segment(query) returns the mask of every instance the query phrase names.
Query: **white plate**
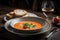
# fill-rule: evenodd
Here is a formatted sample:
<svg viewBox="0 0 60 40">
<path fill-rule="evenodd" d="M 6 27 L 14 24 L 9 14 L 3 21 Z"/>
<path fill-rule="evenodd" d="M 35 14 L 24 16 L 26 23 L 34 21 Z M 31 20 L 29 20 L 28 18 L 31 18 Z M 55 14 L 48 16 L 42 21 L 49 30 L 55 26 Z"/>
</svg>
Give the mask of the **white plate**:
<svg viewBox="0 0 60 40">
<path fill-rule="evenodd" d="M 38 17 L 36 14 L 32 13 L 27 13 L 27 15 L 25 16 L 22 17 Z M 4 21 L 8 21 L 6 15 L 4 18 Z"/>
<path fill-rule="evenodd" d="M 27 15 L 22 17 L 28 17 L 26 16 L 31 17 L 38 17 L 36 14 L 32 13 L 27 13 Z"/>
</svg>

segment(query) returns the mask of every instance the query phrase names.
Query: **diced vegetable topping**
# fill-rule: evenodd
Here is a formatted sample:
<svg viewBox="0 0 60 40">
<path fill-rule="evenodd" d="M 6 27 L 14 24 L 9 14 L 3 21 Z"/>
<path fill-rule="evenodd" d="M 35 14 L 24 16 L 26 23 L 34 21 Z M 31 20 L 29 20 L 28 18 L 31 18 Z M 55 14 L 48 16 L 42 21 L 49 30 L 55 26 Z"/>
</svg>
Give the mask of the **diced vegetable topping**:
<svg viewBox="0 0 60 40">
<path fill-rule="evenodd" d="M 23 25 L 22 23 L 22 26 L 24 29 L 29 28 L 30 29 L 31 28 L 35 28 L 36 26 L 36 25 L 28 23 L 24 23 Z"/>
</svg>

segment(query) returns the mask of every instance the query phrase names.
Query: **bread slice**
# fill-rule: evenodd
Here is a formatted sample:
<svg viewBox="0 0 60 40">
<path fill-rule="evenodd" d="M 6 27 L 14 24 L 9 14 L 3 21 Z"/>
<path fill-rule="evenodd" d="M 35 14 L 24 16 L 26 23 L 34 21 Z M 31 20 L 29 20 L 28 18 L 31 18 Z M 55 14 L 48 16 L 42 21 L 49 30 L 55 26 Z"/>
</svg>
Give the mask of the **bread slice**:
<svg viewBox="0 0 60 40">
<path fill-rule="evenodd" d="M 18 16 L 25 16 L 27 13 L 27 11 L 19 9 L 15 9 L 17 10 L 14 10 L 15 15 Z"/>
</svg>

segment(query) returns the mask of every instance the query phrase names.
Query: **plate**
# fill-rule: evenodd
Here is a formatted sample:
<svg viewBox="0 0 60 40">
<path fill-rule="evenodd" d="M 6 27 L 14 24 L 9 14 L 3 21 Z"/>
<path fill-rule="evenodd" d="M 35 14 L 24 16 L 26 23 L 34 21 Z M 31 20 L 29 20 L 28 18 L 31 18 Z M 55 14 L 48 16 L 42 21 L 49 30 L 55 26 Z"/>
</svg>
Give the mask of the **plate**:
<svg viewBox="0 0 60 40">
<path fill-rule="evenodd" d="M 23 37 L 35 35 L 43 34 L 47 32 L 51 29 L 51 25 L 50 27 L 48 23 L 45 24 L 48 24 L 46 29 L 45 27 L 42 31 L 35 33 L 29 34 L 31 33 L 22 33 L 17 30 L 16 30 L 10 26 L 10 24 L 13 19 L 12 19 L 8 21 L 7 21 L 4 26 L 6 26 L 4 28 L 8 31 L 14 34 L 15 34 L 19 35 Z M 44 30 L 46 31 L 43 31 Z"/>
<path fill-rule="evenodd" d="M 32 13 L 28 13 L 27 15 L 33 17 L 38 17 L 36 14 Z"/>
<path fill-rule="evenodd" d="M 38 17 L 36 14 L 32 13 L 27 13 L 27 15 L 25 16 L 22 17 Z M 10 19 L 5 16 L 4 19 L 4 21 L 8 21 Z"/>
</svg>

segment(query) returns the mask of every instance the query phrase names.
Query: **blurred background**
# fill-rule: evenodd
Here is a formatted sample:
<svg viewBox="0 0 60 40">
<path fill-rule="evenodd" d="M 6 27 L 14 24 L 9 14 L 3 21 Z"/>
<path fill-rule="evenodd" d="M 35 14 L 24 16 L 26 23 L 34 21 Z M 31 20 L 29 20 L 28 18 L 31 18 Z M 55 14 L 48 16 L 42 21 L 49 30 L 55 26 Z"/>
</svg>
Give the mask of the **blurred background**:
<svg viewBox="0 0 60 40">
<path fill-rule="evenodd" d="M 41 5 L 43 0 L 0 0 L 0 5 L 7 6 L 15 8 L 19 8 L 24 9 L 33 10 L 39 12 L 41 12 Z M 54 12 L 55 10 L 55 14 L 59 15 L 60 13 L 60 0 L 50 0 L 53 1 L 55 8 Z"/>
</svg>

